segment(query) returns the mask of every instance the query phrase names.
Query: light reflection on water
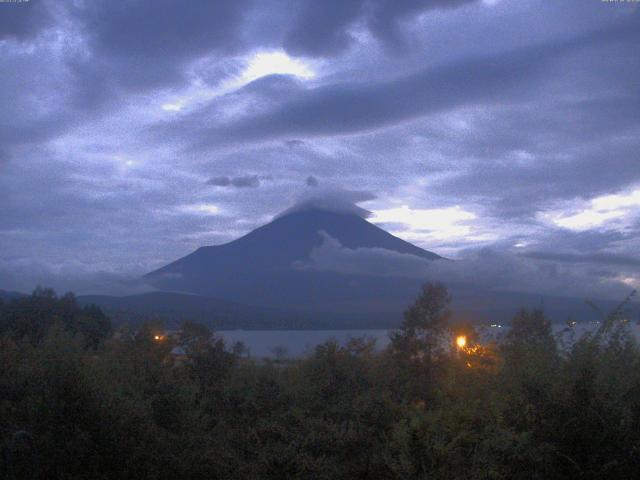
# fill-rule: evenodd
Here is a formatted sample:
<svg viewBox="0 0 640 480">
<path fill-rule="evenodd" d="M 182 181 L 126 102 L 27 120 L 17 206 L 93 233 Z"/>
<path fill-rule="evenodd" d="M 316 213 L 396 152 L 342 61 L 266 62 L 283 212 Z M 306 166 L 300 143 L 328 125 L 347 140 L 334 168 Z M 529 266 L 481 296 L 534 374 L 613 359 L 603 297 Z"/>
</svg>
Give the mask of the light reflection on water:
<svg viewBox="0 0 640 480">
<path fill-rule="evenodd" d="M 251 357 L 275 357 L 274 349 L 282 347 L 286 357 L 299 357 L 311 352 L 318 345 L 333 338 L 343 345 L 351 338 L 365 337 L 376 340 L 376 348 L 381 349 L 389 344 L 389 333 L 393 331 L 389 329 L 377 329 L 375 330 L 237 330 L 217 331 L 217 335 L 222 337 L 228 345 L 240 341 L 248 347 Z M 508 326 L 498 327 L 482 326 L 477 328 L 481 338 L 485 340 L 496 339 L 508 332 Z M 594 331 L 601 325 L 593 323 L 579 323 L 570 329 L 574 332 L 574 339 L 578 338 L 586 332 Z M 562 335 L 563 340 L 568 341 L 570 332 L 562 332 L 569 327 L 564 323 L 553 325 L 555 335 Z M 640 342 L 640 326 L 634 323 L 628 326 Z"/>
</svg>

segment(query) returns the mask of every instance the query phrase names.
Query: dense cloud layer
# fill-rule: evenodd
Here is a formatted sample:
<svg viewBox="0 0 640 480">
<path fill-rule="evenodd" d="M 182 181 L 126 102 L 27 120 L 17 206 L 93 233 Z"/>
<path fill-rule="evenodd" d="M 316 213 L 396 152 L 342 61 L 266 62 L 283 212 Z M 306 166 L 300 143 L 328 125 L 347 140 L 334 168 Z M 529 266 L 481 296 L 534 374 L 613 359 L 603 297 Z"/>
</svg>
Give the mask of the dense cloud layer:
<svg viewBox="0 0 640 480">
<path fill-rule="evenodd" d="M 486 248 L 465 251 L 457 260 L 430 261 L 413 255 L 399 253 L 379 248 L 364 248 L 350 249 L 345 247 L 325 232 L 320 232 L 323 237 L 323 244 L 313 251 L 308 261 L 300 261 L 295 266 L 300 269 L 337 272 L 347 274 L 416 278 L 425 281 L 440 281 L 454 288 L 479 288 L 501 291 L 536 293 L 557 296 L 603 298 L 622 301 L 633 289 L 620 279 L 621 270 L 637 270 L 640 259 L 613 257 L 596 258 L 596 262 L 603 264 L 599 272 L 593 272 L 592 259 L 578 256 L 570 257 L 568 262 L 560 255 L 539 254 L 519 255 L 513 253 Z"/>
<path fill-rule="evenodd" d="M 338 189 L 319 188 L 311 192 L 305 192 L 297 198 L 293 205 L 287 208 L 276 216 L 279 217 L 296 212 L 311 210 L 322 210 L 336 213 L 349 214 L 353 214 L 365 218 L 370 216 L 371 212 L 358 206 L 357 203 L 374 200 L 376 197 L 373 193 L 365 191 L 353 191 Z M 314 177 L 309 177 L 306 182 L 309 186 L 309 179 Z"/>
<path fill-rule="evenodd" d="M 428 10 L 454 8 L 465 3 L 470 3 L 478 0 L 335 0 L 319 1 L 305 0 L 302 5 L 292 27 L 285 37 L 283 45 L 288 52 L 294 55 L 319 56 L 334 56 L 344 51 L 355 42 L 353 31 L 357 23 L 388 46 L 398 47 L 402 45 L 405 37 L 401 23 Z"/>
<path fill-rule="evenodd" d="M 9 39 L 23 41 L 31 38 L 38 34 L 40 30 L 49 25 L 52 20 L 49 7 L 51 6 L 40 0 L 32 0 L 17 8 L 8 8 L 3 10 L 0 15 L 0 40 Z"/>
<path fill-rule="evenodd" d="M 222 187 L 251 188 L 255 188 L 260 186 L 260 178 L 256 175 L 247 175 L 243 176 L 231 177 L 227 176 L 213 177 L 206 182 L 208 185 Z"/>
<path fill-rule="evenodd" d="M 262 224 L 293 205 L 351 211 L 377 222 L 402 238 L 451 258 L 473 258 L 468 271 L 483 271 L 487 257 L 505 273 L 489 276 L 497 283 L 525 284 L 507 277 L 510 271 L 539 289 L 572 288 L 587 291 L 594 285 L 608 295 L 640 285 L 640 159 L 640 90 L 636 87 L 640 71 L 640 9 L 631 2 L 468 0 L 239 1 L 32 1 L 0 4 L 0 289 L 28 289 L 37 282 L 97 291 L 102 280 L 67 281 L 71 278 L 133 278 L 201 247 L 229 241 Z M 454 272 L 437 272 L 454 281 Z"/>
</svg>

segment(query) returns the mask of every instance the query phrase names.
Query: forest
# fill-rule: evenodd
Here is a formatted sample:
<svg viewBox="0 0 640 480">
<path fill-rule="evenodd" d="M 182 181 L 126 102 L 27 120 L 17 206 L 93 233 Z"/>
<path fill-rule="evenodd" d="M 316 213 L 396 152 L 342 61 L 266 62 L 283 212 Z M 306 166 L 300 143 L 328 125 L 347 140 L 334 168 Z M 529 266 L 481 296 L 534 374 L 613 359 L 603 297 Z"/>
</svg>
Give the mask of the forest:
<svg viewBox="0 0 640 480">
<path fill-rule="evenodd" d="M 202 325 L 186 321 L 175 335 L 167 335 L 159 322 L 115 329 L 98 307 L 81 307 L 72 293 L 59 297 L 53 291 L 39 288 L 31 296 L 0 302 L 0 478 L 13 479 L 613 479 L 634 479 L 640 467 L 640 350 L 619 309 L 610 313 L 596 330 L 579 338 L 568 333 L 559 342 L 542 310 L 524 310 L 515 315 L 507 333 L 494 342 L 481 342 L 472 325 L 452 325 L 449 294 L 443 284 L 425 284 L 386 349 L 378 349 L 367 339 L 354 339 L 344 346 L 329 340 L 303 358 L 252 359 L 240 345 L 229 345 Z"/>
</svg>

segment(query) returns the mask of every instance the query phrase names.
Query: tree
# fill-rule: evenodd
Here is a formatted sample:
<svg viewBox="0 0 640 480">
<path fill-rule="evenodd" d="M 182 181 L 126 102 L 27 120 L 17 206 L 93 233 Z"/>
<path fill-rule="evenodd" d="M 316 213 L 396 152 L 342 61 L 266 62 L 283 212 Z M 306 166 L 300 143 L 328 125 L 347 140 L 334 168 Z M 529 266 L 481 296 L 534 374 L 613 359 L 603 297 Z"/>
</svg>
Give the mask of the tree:
<svg viewBox="0 0 640 480">
<path fill-rule="evenodd" d="M 82 334 L 86 346 L 94 349 L 110 335 L 112 327 L 110 319 L 104 313 L 100 308 L 95 305 L 90 305 L 83 308 L 76 317 L 75 322 L 78 332 Z"/>
<path fill-rule="evenodd" d="M 41 343 L 51 328 L 56 323 L 60 323 L 68 333 L 72 335 L 81 334 L 87 347 L 95 349 L 111 333 L 111 321 L 98 306 L 92 305 L 83 308 L 79 304 L 74 294 L 68 293 L 59 298 L 52 289 L 37 287 L 31 296 L 11 300 L 7 304 L 0 308 L 0 333 L 6 333 L 17 339 L 26 339 L 35 345 Z"/>
<path fill-rule="evenodd" d="M 195 354 L 204 351 L 211 345 L 213 338 L 213 334 L 207 326 L 196 322 L 188 321 L 184 321 L 181 326 L 179 341 L 180 345 L 184 347 L 189 354 Z"/>
<path fill-rule="evenodd" d="M 555 345 L 555 340 L 553 336 L 551 323 L 546 317 L 541 309 L 535 309 L 531 310 L 521 310 L 513 319 L 511 323 L 511 328 L 506 337 L 507 343 L 515 345 L 535 343 L 550 346 Z"/>
<path fill-rule="evenodd" d="M 413 304 L 404 312 L 404 319 L 400 329 L 391 335 L 393 353 L 396 358 L 409 374 L 409 381 L 414 384 L 413 394 L 419 398 L 424 399 L 432 396 L 432 385 L 434 381 L 434 364 L 437 358 L 443 353 L 445 343 L 444 338 L 451 315 L 449 308 L 451 297 L 446 287 L 439 283 L 427 283 L 422 286 L 421 293 Z"/>
</svg>

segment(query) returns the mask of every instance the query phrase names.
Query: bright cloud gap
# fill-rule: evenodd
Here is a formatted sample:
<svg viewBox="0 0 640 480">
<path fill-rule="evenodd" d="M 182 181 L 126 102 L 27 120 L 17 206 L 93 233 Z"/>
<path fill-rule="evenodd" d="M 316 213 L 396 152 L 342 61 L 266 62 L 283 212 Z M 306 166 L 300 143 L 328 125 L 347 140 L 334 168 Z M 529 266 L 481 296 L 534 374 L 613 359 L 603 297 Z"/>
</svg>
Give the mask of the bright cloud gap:
<svg viewBox="0 0 640 480">
<path fill-rule="evenodd" d="M 577 213 L 572 213 L 568 214 L 563 211 L 554 211 L 541 214 L 543 219 L 551 222 L 560 227 L 575 231 L 584 231 L 601 227 L 607 227 L 614 223 L 624 223 L 628 221 L 633 217 L 637 216 L 640 205 L 640 188 L 625 194 L 613 194 L 601 196 L 592 199 L 589 203 L 589 207 L 582 210 Z"/>
<path fill-rule="evenodd" d="M 427 238 L 440 240 L 468 235 L 471 231 L 471 226 L 467 222 L 477 219 L 475 214 L 465 210 L 458 205 L 451 207 L 435 209 L 413 209 L 406 205 L 389 209 L 374 210 L 370 221 L 377 223 L 404 224 L 409 232 L 422 234 Z"/>
<path fill-rule="evenodd" d="M 180 112 L 189 105 L 202 100 L 211 99 L 238 89 L 260 78 L 270 75 L 291 75 L 306 80 L 316 78 L 316 73 L 308 62 L 291 57 L 281 49 L 270 51 L 260 51 L 239 59 L 245 66 L 240 74 L 229 79 L 216 88 L 202 86 L 191 92 L 181 97 L 173 96 L 171 100 L 160 105 L 163 111 L 170 112 Z"/>
</svg>

